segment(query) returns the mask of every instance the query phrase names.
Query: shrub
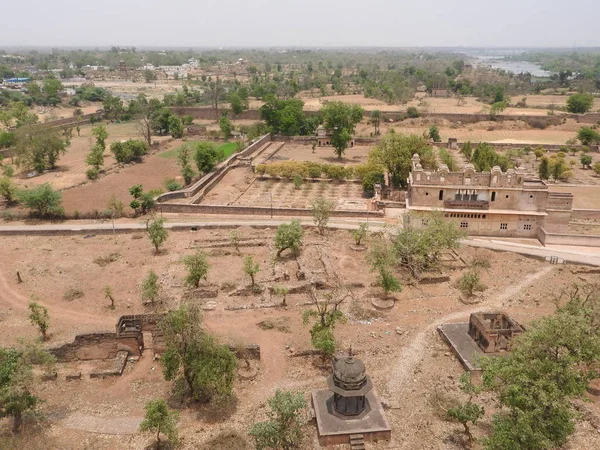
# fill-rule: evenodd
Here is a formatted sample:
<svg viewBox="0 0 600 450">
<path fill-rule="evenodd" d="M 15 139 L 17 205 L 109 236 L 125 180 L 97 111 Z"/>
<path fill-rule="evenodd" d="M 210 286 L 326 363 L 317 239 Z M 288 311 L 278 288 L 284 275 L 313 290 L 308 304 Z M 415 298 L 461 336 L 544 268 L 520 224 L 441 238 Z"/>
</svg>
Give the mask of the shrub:
<svg viewBox="0 0 600 450">
<path fill-rule="evenodd" d="M 530 119 L 528 122 L 531 127 L 538 129 L 546 129 L 548 126 L 548 122 L 544 120 L 538 119 Z"/>
<path fill-rule="evenodd" d="M 278 226 L 274 240 L 275 247 L 277 250 L 277 256 L 278 258 L 285 249 L 290 249 L 294 255 L 298 255 L 303 239 L 303 231 L 302 226 L 299 220 L 295 219 L 288 224 L 282 224 Z"/>
<path fill-rule="evenodd" d="M 462 293 L 469 297 L 473 295 L 474 292 L 483 290 L 486 288 L 481 284 L 479 275 L 476 271 L 472 270 L 465 273 L 459 278 L 458 282 L 458 286 Z"/>
<path fill-rule="evenodd" d="M 166 189 L 171 192 L 179 190 L 181 190 L 183 187 L 180 183 L 173 179 L 170 179 L 166 180 L 165 185 Z"/>
<path fill-rule="evenodd" d="M 90 167 L 86 172 L 86 175 L 89 180 L 95 180 L 98 178 L 99 174 L 99 169 L 98 169 L 94 167 Z"/>
<path fill-rule="evenodd" d="M 193 122 L 193 116 L 189 115 L 185 115 L 181 117 L 181 121 L 184 126 L 188 126 L 192 124 Z"/>
<path fill-rule="evenodd" d="M 110 148 L 118 163 L 128 163 L 135 160 L 136 161 L 146 154 L 148 150 L 148 146 L 146 142 L 139 140 L 133 140 L 131 139 L 124 142 L 116 142 L 112 143 Z"/>
<path fill-rule="evenodd" d="M 300 189 L 303 183 L 303 178 L 298 174 L 296 174 L 293 179 L 293 184 L 294 182 L 295 189 Z"/>
<path fill-rule="evenodd" d="M 17 195 L 21 202 L 26 206 L 36 215 L 40 217 L 51 217 L 62 216 L 65 214 L 61 204 L 62 202 L 62 198 L 61 193 L 53 190 L 49 183 L 45 183 L 30 190 L 19 191 Z"/>
<path fill-rule="evenodd" d="M 593 105 L 594 99 L 593 95 L 589 94 L 578 93 L 570 96 L 567 100 L 567 111 L 571 113 L 579 114 L 583 114 L 587 112 L 591 109 Z"/>
<path fill-rule="evenodd" d="M 406 113 L 409 118 L 418 118 L 420 114 L 419 113 L 416 107 L 412 106 L 410 107 L 408 107 Z"/>
</svg>

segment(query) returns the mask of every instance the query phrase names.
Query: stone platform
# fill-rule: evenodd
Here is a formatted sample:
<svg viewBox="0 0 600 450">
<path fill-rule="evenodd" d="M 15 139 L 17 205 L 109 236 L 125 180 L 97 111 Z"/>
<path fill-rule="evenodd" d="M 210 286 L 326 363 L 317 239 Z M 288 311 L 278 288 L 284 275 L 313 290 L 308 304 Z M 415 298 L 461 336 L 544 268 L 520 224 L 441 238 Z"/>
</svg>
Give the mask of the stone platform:
<svg viewBox="0 0 600 450">
<path fill-rule="evenodd" d="M 438 327 L 438 331 L 443 338 L 449 343 L 462 365 L 469 371 L 477 371 L 482 370 L 477 366 L 476 359 L 486 355 L 468 333 L 469 327 L 468 321 L 462 323 L 458 323 L 444 324 Z"/>
<path fill-rule="evenodd" d="M 312 402 L 316 417 L 319 440 L 321 445 L 330 445 L 349 444 L 351 435 L 362 434 L 365 441 L 389 440 L 391 436 L 391 428 L 388 422 L 375 389 L 367 393 L 365 397 L 368 402 L 370 409 L 355 419 L 342 419 L 332 414 L 329 400 L 333 394 L 331 390 L 327 389 L 316 389 L 312 391 Z"/>
</svg>

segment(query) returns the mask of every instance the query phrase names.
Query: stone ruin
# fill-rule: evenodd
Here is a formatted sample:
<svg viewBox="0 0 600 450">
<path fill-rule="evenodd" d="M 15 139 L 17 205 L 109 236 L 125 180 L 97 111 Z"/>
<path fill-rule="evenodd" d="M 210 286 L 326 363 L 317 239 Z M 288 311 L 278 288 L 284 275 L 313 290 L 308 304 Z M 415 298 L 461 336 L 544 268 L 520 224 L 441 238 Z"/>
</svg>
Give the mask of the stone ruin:
<svg viewBox="0 0 600 450">
<path fill-rule="evenodd" d="M 504 351 L 510 351 L 511 340 L 524 332 L 523 327 L 504 313 L 493 312 L 491 313 L 477 313 L 471 314 L 469 324 L 468 333 L 481 349 L 485 353 L 492 353 Z"/>
<path fill-rule="evenodd" d="M 472 372 L 481 370 L 478 360 L 484 355 L 495 356 L 501 356 L 502 352 L 510 352 L 513 339 L 525 332 L 524 328 L 506 314 L 501 312 L 478 312 L 470 315 L 469 322 L 449 323 L 443 324 L 438 327 L 438 331 L 442 337 L 450 346 L 465 369 Z"/>
<path fill-rule="evenodd" d="M 90 378 L 102 378 L 108 376 L 121 376 L 129 357 L 141 357 L 145 348 L 151 348 L 154 355 L 162 354 L 166 350 L 162 331 L 158 325 L 164 314 L 140 314 L 121 316 L 115 326 L 115 332 L 100 332 L 77 335 L 73 341 L 49 349 L 50 353 L 54 355 L 59 363 L 67 363 L 81 361 L 98 361 L 98 365 L 90 374 Z M 260 346 L 252 344 L 242 349 L 229 345 L 230 350 L 240 359 L 253 360 L 260 360 Z M 66 379 L 81 379 L 81 372 L 66 375 Z M 48 379 L 57 379 L 55 375 Z"/>
</svg>

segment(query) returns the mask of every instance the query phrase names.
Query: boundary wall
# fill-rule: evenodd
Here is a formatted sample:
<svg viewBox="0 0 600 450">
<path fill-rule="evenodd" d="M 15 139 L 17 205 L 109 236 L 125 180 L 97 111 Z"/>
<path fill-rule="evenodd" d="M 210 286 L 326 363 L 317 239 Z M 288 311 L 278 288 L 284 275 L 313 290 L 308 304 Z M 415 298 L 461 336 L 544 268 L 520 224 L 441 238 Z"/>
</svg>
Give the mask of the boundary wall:
<svg viewBox="0 0 600 450">
<path fill-rule="evenodd" d="M 600 236 L 596 235 L 587 235 L 569 234 L 551 233 L 547 232 L 542 226 L 538 233 L 538 240 L 544 245 L 565 245 L 589 247 L 600 247 Z"/>
<path fill-rule="evenodd" d="M 196 196 L 199 192 L 213 182 L 215 178 L 219 176 L 222 178 L 224 175 L 223 171 L 227 169 L 241 158 L 249 157 L 251 155 L 265 144 L 271 140 L 270 134 L 266 134 L 258 139 L 244 150 L 238 153 L 235 153 L 226 160 L 220 163 L 215 169 L 215 170 L 207 174 L 191 186 L 185 189 L 177 191 L 165 193 L 157 197 L 157 202 L 161 203 L 171 200 L 192 197 Z"/>
<path fill-rule="evenodd" d="M 179 213 L 228 215 L 261 216 L 266 216 L 271 215 L 275 216 L 298 217 L 310 217 L 312 214 L 310 209 L 294 208 L 247 207 L 243 206 L 215 205 L 193 204 L 164 203 L 157 205 L 158 209 L 164 213 Z M 332 217 L 341 217 L 356 218 L 363 217 L 384 218 L 384 211 L 350 210 L 336 210 L 332 212 Z"/>
</svg>

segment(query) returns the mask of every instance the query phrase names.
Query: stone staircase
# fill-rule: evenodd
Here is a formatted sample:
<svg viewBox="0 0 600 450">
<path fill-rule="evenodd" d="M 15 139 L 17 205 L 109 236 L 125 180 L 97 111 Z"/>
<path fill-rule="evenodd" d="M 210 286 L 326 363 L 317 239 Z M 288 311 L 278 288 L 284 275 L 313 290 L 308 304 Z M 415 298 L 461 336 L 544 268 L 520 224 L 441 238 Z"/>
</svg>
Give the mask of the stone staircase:
<svg viewBox="0 0 600 450">
<path fill-rule="evenodd" d="M 365 450 L 365 443 L 363 434 L 353 434 L 351 435 L 350 436 L 350 442 L 351 450 Z"/>
</svg>

